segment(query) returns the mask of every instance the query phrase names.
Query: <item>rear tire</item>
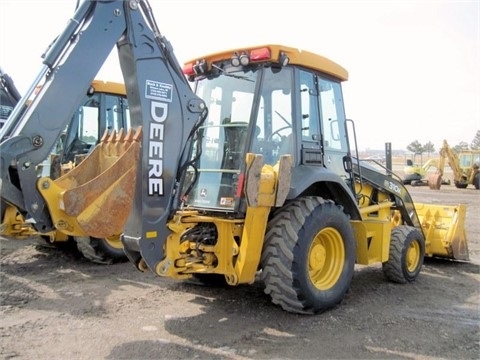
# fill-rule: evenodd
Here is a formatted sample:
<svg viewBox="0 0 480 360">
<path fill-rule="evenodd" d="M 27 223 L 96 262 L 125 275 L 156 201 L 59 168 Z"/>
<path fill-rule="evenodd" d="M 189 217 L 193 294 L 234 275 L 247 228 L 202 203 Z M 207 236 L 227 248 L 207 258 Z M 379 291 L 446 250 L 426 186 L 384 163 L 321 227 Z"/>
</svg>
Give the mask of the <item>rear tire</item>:
<svg viewBox="0 0 480 360">
<path fill-rule="evenodd" d="M 340 207 L 329 200 L 325 200 L 319 197 L 306 197 L 295 200 L 278 211 L 268 224 L 261 262 L 262 267 L 261 278 L 265 285 L 265 293 L 269 295 L 273 302 L 289 312 L 304 314 L 311 314 L 321 312 L 333 307 L 342 301 L 350 286 L 354 271 L 356 253 L 354 235 L 347 216 Z"/>
<path fill-rule="evenodd" d="M 467 188 L 468 187 L 468 183 L 464 182 L 455 181 L 454 183 L 456 188 L 463 189 Z"/>
<path fill-rule="evenodd" d="M 120 262 L 126 262 L 128 259 L 123 250 L 123 246 L 119 236 L 113 236 L 108 238 L 80 237 L 74 237 L 79 250 L 85 258 L 95 263 L 107 265 Z"/>
<path fill-rule="evenodd" d="M 480 172 L 476 174 L 474 178 L 474 181 L 473 181 L 475 189 L 479 190 L 480 188 Z"/>
<path fill-rule="evenodd" d="M 417 228 L 405 225 L 401 225 L 392 229 L 390 244 L 389 260 L 382 264 L 383 272 L 387 279 L 393 282 L 400 283 L 406 283 L 413 282 L 418 276 L 423 265 L 425 253 L 425 243 L 423 235 Z"/>
</svg>

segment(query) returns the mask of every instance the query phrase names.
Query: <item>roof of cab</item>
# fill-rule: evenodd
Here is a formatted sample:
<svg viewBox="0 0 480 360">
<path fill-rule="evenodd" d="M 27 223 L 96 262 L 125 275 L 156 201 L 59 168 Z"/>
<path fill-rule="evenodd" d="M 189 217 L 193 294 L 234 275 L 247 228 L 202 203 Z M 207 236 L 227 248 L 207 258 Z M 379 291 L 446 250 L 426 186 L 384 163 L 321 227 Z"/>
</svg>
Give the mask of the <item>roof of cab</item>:
<svg viewBox="0 0 480 360">
<path fill-rule="evenodd" d="M 278 61 L 281 52 L 285 53 L 289 58 L 289 64 L 299 65 L 328 74 L 342 81 L 348 80 L 348 71 L 337 63 L 323 56 L 307 51 L 283 45 L 272 45 L 263 45 L 232 49 L 211 54 L 193 59 L 187 62 L 185 64 L 195 62 L 204 59 L 211 63 L 231 58 L 234 53 L 239 54 L 243 52 L 248 53 L 253 50 L 263 48 L 269 48 L 271 53 L 271 61 Z"/>
</svg>

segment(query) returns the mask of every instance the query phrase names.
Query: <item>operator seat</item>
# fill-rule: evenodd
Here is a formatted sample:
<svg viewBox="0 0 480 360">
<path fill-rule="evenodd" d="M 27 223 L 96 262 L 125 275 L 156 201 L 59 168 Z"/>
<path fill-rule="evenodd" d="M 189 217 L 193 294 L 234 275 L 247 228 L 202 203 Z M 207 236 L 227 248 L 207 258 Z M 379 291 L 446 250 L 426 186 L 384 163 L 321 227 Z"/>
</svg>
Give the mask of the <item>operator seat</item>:
<svg viewBox="0 0 480 360">
<path fill-rule="evenodd" d="M 230 123 L 224 126 L 225 141 L 224 146 L 224 155 L 222 164 L 221 169 L 239 169 L 240 163 L 243 159 L 242 156 L 245 146 L 248 128 L 248 123 L 238 122 Z"/>
<path fill-rule="evenodd" d="M 279 159 L 281 155 L 284 155 L 289 154 L 293 156 L 293 135 L 291 132 L 290 134 L 282 138 L 282 140 L 279 147 L 278 153 L 278 157 Z"/>
</svg>

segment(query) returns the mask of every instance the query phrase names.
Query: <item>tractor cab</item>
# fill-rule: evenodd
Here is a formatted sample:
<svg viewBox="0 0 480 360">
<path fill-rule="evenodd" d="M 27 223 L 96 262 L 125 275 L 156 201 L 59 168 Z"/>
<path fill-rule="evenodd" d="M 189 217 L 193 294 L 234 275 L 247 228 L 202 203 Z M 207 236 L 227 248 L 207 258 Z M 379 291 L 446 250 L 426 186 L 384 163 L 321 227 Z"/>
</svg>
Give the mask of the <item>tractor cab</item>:
<svg viewBox="0 0 480 360">
<path fill-rule="evenodd" d="M 345 183 L 349 183 L 350 177 L 343 164 L 343 159 L 349 152 L 341 87 L 340 83 L 347 74 L 330 62 L 325 65 L 330 72 L 337 71 L 337 78 L 327 74 L 290 63 L 289 55 L 273 46 L 234 51 L 194 61 L 183 69 L 188 77 L 195 82 L 195 93 L 206 101 L 208 116 L 200 130 L 201 135 L 194 147 L 187 185 L 193 184 L 186 201 L 187 205 L 211 210 L 236 211 L 241 203 L 241 179 L 246 153 L 262 154 L 264 164 L 275 166 L 282 155 L 291 154 L 294 165 L 305 170 L 293 172 L 293 185 L 306 186 L 306 181 L 311 181 L 311 167 L 339 175 Z M 283 63 L 278 62 L 279 51 L 285 58 Z M 295 60 L 296 50 L 291 54 Z M 323 64 L 316 63 L 317 67 Z"/>
</svg>

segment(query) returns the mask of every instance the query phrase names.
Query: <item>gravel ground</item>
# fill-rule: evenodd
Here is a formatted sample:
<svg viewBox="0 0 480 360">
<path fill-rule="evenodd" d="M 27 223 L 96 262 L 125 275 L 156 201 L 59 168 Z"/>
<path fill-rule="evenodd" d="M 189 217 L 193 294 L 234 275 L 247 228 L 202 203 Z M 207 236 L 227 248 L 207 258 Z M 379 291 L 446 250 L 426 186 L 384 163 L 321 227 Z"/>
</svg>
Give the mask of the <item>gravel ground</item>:
<svg viewBox="0 0 480 360">
<path fill-rule="evenodd" d="M 409 187 L 415 202 L 454 204 L 467 203 L 467 230 L 471 261 L 455 262 L 428 258 L 417 281 L 406 286 L 386 282 L 379 266 L 357 267 L 350 292 L 338 307 L 317 316 L 303 316 L 287 313 L 271 303 L 260 283 L 230 288 L 209 288 L 157 277 L 152 273 L 139 273 L 130 262 L 104 266 L 91 263 L 70 253 L 43 245 L 38 239 L 13 241 L 0 238 L 0 315 L 0 358 L 5 359 L 478 359 L 480 354 L 480 228 L 478 224 L 480 209 L 480 192 L 472 188 L 458 189 L 452 186 L 443 186 L 439 192 L 424 187 Z"/>
</svg>

